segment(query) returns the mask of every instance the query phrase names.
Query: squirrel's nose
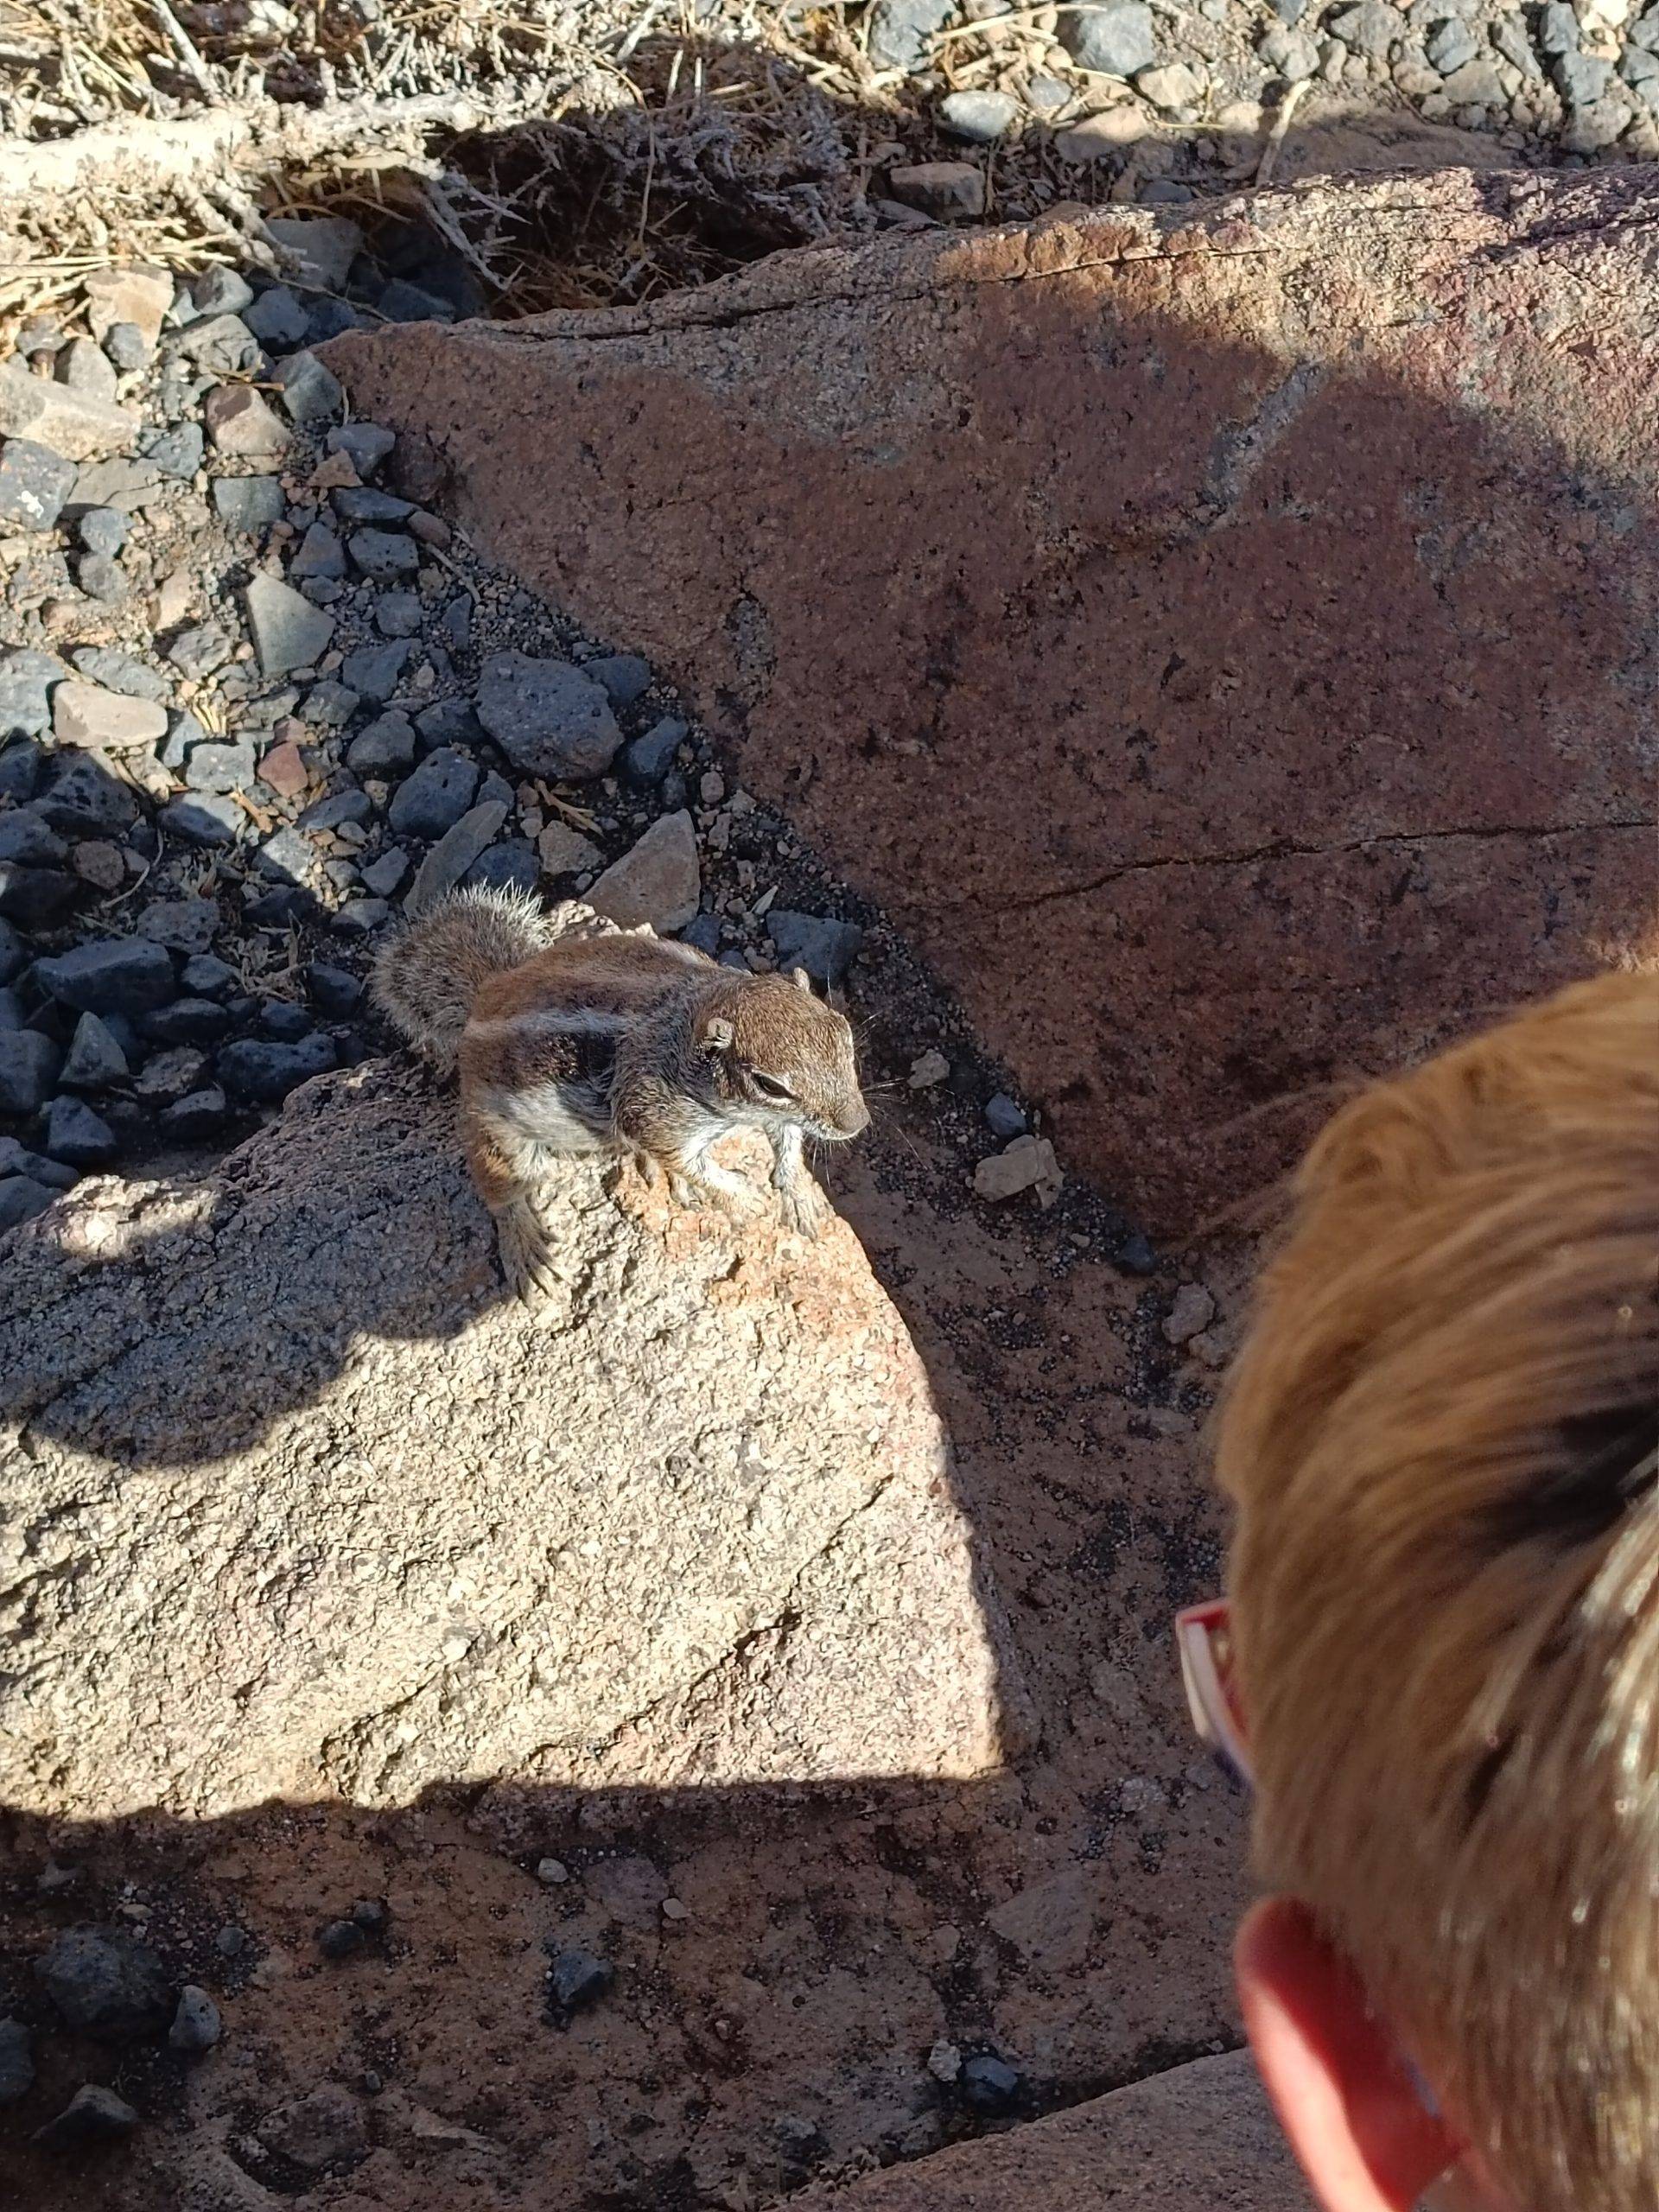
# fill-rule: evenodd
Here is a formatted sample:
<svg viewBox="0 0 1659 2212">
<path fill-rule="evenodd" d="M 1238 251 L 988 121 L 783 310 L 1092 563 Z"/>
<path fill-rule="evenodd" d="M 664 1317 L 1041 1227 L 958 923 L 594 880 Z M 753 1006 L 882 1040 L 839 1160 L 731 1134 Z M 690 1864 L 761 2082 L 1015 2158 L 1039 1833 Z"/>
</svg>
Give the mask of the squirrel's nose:
<svg viewBox="0 0 1659 2212">
<path fill-rule="evenodd" d="M 861 1096 L 857 1096 L 842 1109 L 837 1117 L 838 1127 L 848 1138 L 855 1137 L 868 1127 L 870 1118 L 869 1111 Z"/>
</svg>

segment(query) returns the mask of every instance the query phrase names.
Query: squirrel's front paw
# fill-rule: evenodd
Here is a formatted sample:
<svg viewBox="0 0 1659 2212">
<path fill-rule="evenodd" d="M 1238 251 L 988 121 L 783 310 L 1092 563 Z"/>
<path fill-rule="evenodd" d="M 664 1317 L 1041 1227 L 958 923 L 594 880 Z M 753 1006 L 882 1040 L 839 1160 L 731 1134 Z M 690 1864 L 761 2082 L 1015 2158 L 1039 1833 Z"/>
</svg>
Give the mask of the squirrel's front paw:
<svg viewBox="0 0 1659 2212">
<path fill-rule="evenodd" d="M 550 1246 L 545 1229 L 529 1202 L 521 1199 L 497 1217 L 499 1252 L 508 1286 L 517 1298 L 526 1305 L 537 1306 L 560 1294 L 563 1287 L 554 1269 Z"/>
<path fill-rule="evenodd" d="M 810 1238 L 816 1238 L 821 1232 L 830 1213 L 827 1203 L 813 1185 L 802 1182 L 779 1193 L 779 1216 L 785 1227 Z"/>
</svg>

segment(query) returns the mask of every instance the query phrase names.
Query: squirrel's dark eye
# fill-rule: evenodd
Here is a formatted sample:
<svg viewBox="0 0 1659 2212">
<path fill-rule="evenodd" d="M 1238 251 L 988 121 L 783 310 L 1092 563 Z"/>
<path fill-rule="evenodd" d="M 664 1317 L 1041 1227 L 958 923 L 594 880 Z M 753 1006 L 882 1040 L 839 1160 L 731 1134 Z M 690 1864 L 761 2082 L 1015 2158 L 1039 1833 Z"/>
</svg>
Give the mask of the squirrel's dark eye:
<svg viewBox="0 0 1659 2212">
<path fill-rule="evenodd" d="M 751 1079 L 759 1091 L 765 1096 L 782 1101 L 788 1101 L 793 1096 L 787 1083 L 753 1068 L 750 1071 Z"/>
</svg>

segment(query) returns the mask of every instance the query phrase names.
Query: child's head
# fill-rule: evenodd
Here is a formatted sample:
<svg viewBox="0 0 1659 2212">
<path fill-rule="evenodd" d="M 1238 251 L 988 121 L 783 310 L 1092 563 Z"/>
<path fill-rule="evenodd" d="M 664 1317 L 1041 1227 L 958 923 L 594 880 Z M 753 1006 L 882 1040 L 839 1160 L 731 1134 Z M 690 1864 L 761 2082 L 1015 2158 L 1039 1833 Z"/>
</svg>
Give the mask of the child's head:
<svg viewBox="0 0 1659 2212">
<path fill-rule="evenodd" d="M 1300 1905 L 1259 1917 L 1241 1946 L 1246 2002 L 1271 2088 L 1329 2204 L 1405 2205 L 1456 2138 L 1496 2202 L 1533 2212 L 1649 2212 L 1659 2201 L 1659 976 L 1620 976 L 1582 986 L 1356 1101 L 1322 1135 L 1301 1170 L 1290 1238 L 1268 1273 L 1223 1415 L 1220 1472 L 1239 1510 L 1230 1589 L 1258 1796 L 1255 1838 L 1262 1875 Z M 1422 2113 L 1385 2061 L 1389 2039 L 1411 2055 L 1446 2110 L 1446 2131 Z"/>
</svg>

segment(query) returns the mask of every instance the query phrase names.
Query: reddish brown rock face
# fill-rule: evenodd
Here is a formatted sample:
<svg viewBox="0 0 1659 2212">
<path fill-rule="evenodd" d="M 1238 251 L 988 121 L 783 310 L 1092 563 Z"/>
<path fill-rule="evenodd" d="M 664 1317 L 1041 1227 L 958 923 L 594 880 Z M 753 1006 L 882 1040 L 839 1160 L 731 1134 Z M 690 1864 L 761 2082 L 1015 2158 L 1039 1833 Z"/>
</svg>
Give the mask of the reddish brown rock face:
<svg viewBox="0 0 1659 2212">
<path fill-rule="evenodd" d="M 1052 1119 L 1063 1153 L 1156 1227 L 1178 1231 L 1224 1212 L 1279 1174 L 1337 1084 L 1399 1060 L 1638 941 L 1654 908 L 1650 736 L 1659 659 L 1659 189 L 1637 169 L 1587 178 L 1445 175 L 1303 188 L 1222 205 L 1185 226 L 1135 212 L 1011 232 L 779 257 L 725 284 L 629 312 L 353 336 L 331 350 L 359 410 L 408 434 L 416 466 L 487 549 L 581 615 L 670 668 L 729 746 L 739 773 L 902 923 Z"/>
</svg>

